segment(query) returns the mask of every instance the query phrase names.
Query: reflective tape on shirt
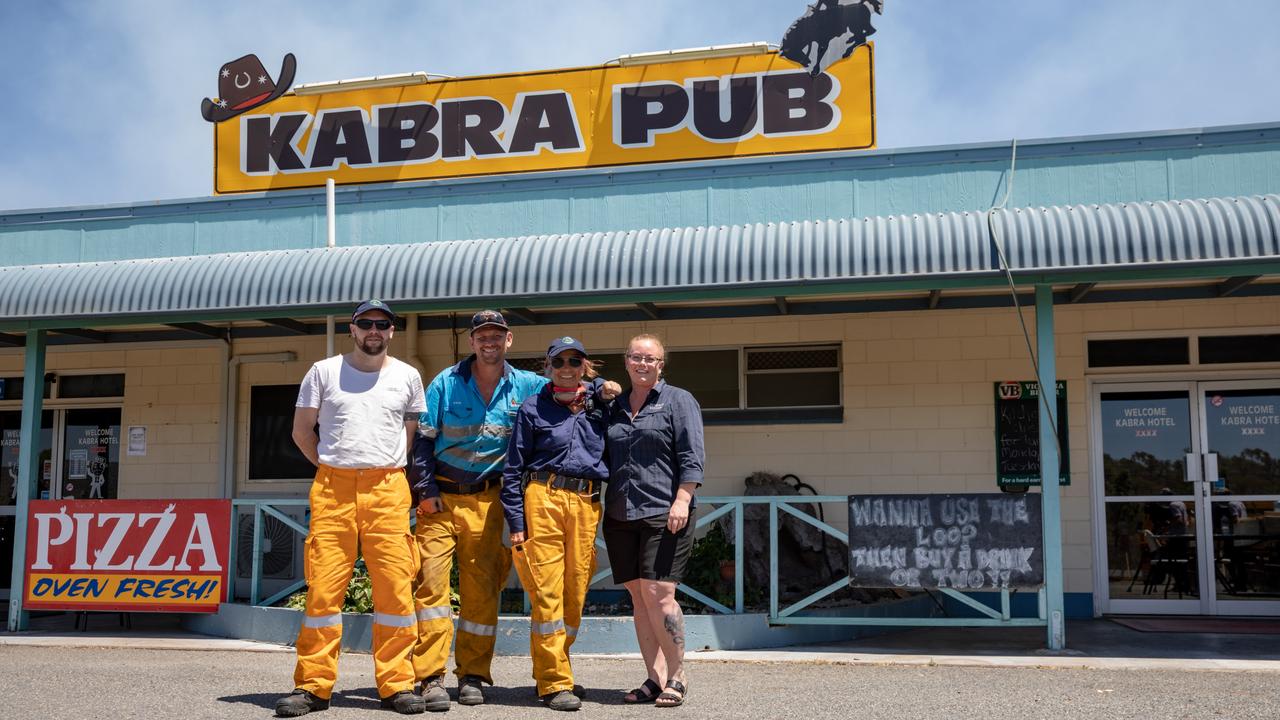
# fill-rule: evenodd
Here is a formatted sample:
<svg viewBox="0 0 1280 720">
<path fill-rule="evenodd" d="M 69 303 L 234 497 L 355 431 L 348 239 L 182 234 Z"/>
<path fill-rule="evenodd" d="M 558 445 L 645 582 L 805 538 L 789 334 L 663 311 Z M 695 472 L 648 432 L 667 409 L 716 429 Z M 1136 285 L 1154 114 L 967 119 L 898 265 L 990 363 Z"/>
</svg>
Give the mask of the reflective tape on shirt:
<svg viewBox="0 0 1280 720">
<path fill-rule="evenodd" d="M 319 616 L 304 616 L 303 626 L 310 628 L 320 628 L 333 626 L 342 624 L 342 616 L 340 612 L 335 614 Z"/>
<path fill-rule="evenodd" d="M 459 618 L 457 627 L 460 632 L 465 632 L 474 635 L 490 637 L 496 636 L 496 626 L 472 622 Z"/>
<path fill-rule="evenodd" d="M 427 607 L 416 610 L 416 616 L 418 621 L 429 621 L 434 619 L 447 618 L 451 616 L 451 607 L 447 605 L 443 606 Z"/>
<path fill-rule="evenodd" d="M 531 631 L 536 634 L 543 635 L 549 635 L 566 628 L 562 618 L 551 622 L 540 623 L 531 621 Z"/>
<path fill-rule="evenodd" d="M 572 626 L 565 624 L 566 632 L 567 636 L 572 637 L 576 637 L 578 631 L 578 627 Z"/>
<path fill-rule="evenodd" d="M 388 627 L 413 627 L 415 624 L 415 615 L 397 615 L 382 613 L 375 613 L 373 620 L 374 624 L 382 625 Z"/>
</svg>

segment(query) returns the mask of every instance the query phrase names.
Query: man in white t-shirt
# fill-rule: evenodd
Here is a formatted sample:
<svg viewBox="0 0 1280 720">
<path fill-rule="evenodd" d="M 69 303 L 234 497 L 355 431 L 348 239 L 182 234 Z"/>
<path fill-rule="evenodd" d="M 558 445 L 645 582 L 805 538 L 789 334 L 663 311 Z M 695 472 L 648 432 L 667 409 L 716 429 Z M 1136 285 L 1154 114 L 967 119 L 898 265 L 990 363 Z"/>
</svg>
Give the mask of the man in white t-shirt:
<svg viewBox="0 0 1280 720">
<path fill-rule="evenodd" d="M 404 470 L 408 446 L 425 406 L 422 380 L 416 368 L 386 355 L 393 333 L 394 313 L 382 301 L 370 300 L 356 308 L 350 327 L 354 351 L 314 363 L 302 382 L 293 424 L 293 439 L 304 455 L 318 468 L 310 494 L 311 522 L 305 550 L 308 589 L 303 623 L 296 642 L 298 659 L 294 675 L 295 690 L 276 704 L 277 716 L 292 717 L 327 708 L 336 679 L 342 627 L 341 609 L 358 552 L 362 554 L 372 580 L 374 597 L 373 648 L 376 683 L 382 706 L 406 715 L 425 712 L 424 701 L 413 692 L 414 674 L 411 655 L 417 636 L 411 584 L 419 565 L 409 523 L 411 494 Z"/>
</svg>

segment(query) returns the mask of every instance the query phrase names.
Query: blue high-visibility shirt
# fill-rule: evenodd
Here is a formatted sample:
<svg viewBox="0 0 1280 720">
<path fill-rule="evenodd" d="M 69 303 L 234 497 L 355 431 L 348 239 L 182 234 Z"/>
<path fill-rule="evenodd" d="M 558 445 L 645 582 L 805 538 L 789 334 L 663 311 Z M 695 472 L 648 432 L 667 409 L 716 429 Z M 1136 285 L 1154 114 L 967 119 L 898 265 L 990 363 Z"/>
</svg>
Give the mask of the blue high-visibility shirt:
<svg viewBox="0 0 1280 720">
<path fill-rule="evenodd" d="M 525 532 L 523 482 L 525 473 L 543 471 L 565 476 L 603 481 L 609 476 L 605 455 L 605 435 L 607 427 L 607 406 L 597 395 L 601 381 L 597 379 L 584 409 L 577 414 L 554 400 L 551 386 L 545 387 L 521 405 L 509 443 L 500 496 L 510 532 Z"/>
<path fill-rule="evenodd" d="M 415 504 L 423 498 L 438 497 L 440 490 L 436 475 L 458 485 L 468 485 L 497 478 L 501 474 L 513 425 L 522 402 L 549 382 L 548 378 L 532 372 L 516 369 L 506 362 L 503 374 L 488 404 L 484 401 L 472 373 L 474 355 L 439 373 L 426 389 L 426 411 L 421 414 L 408 472 L 414 495 Z"/>
</svg>

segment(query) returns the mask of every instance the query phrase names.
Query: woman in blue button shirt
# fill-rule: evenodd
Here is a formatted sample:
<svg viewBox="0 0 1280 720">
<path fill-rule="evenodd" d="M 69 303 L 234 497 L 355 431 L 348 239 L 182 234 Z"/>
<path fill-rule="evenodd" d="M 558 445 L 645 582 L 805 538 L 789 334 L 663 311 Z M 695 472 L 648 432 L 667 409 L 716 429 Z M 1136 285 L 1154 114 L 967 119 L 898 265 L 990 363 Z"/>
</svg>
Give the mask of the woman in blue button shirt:
<svg viewBox="0 0 1280 720">
<path fill-rule="evenodd" d="M 575 685 L 568 654 L 580 625 L 586 593 L 595 567 L 595 540 L 600 514 L 600 492 L 608 471 L 604 459 L 606 407 L 594 397 L 594 387 L 583 381 L 596 378 L 596 371 L 583 345 L 569 336 L 555 340 L 548 349 L 546 370 L 552 382 L 523 402 L 517 414 L 507 453 L 501 498 L 510 533 L 513 563 L 531 601 L 531 652 L 538 695 L 554 710 L 578 710 L 582 688 Z"/>
<path fill-rule="evenodd" d="M 690 393 L 661 381 L 666 352 L 658 338 L 642 333 L 631 340 L 624 358 L 632 389 L 611 402 L 607 440 L 609 471 L 604 534 L 615 583 L 623 584 L 631 594 L 638 642 L 648 671 L 646 682 L 623 697 L 627 703 L 655 702 L 658 706 L 671 707 L 683 704 L 688 682 L 684 666 L 684 617 L 674 594 L 686 568 L 693 541 L 694 493 L 702 481 L 705 456 L 700 406 Z"/>
</svg>

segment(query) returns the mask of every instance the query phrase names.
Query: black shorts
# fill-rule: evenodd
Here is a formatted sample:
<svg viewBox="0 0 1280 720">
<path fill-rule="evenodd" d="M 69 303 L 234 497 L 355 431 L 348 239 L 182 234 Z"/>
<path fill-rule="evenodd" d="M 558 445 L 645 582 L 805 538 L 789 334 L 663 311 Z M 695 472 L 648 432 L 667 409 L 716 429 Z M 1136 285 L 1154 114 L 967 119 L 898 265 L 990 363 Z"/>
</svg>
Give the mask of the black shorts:
<svg viewBox="0 0 1280 720">
<path fill-rule="evenodd" d="M 667 514 L 633 520 L 618 520 L 605 516 L 603 532 L 615 584 L 621 584 L 637 579 L 659 580 L 679 583 L 684 576 L 694 541 L 695 510 L 690 508 L 688 524 L 678 532 L 673 534 L 666 529 Z"/>
</svg>

